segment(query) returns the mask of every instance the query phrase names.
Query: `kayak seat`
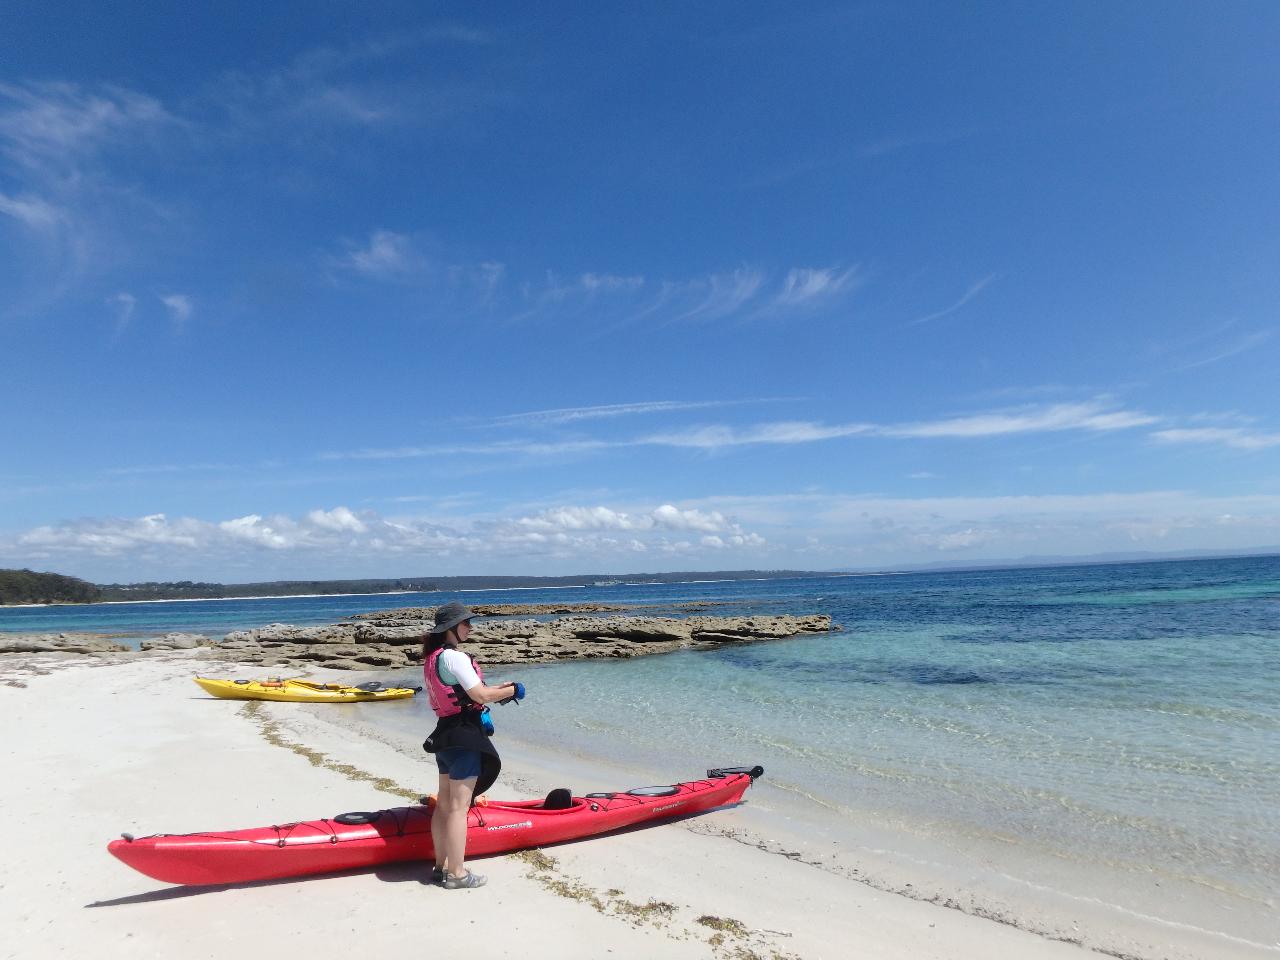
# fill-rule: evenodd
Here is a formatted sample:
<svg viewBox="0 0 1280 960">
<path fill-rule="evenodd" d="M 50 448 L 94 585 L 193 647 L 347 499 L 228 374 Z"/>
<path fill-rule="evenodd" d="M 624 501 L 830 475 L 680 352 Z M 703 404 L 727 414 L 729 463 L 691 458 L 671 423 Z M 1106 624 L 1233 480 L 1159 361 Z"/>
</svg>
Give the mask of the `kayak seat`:
<svg viewBox="0 0 1280 960">
<path fill-rule="evenodd" d="M 550 810 L 557 810 L 568 809 L 573 806 L 573 799 L 571 791 L 566 788 L 556 788 L 549 792 L 542 806 L 543 809 Z"/>
</svg>

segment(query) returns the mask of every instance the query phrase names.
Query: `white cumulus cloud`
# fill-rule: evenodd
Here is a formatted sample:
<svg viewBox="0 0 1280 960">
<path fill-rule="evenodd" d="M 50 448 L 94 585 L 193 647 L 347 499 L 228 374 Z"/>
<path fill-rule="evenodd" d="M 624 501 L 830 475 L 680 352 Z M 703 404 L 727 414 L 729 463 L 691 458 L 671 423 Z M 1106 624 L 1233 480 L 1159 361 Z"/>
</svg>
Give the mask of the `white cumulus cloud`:
<svg viewBox="0 0 1280 960">
<path fill-rule="evenodd" d="M 329 511 L 319 510 L 314 510 L 307 514 L 307 520 L 316 527 L 321 529 L 359 533 L 365 533 L 368 529 L 367 525 L 349 509 L 345 507 L 338 507 Z"/>
<path fill-rule="evenodd" d="M 312 510 L 300 516 L 251 514 L 219 520 L 167 516 L 159 513 L 135 518 L 90 518 L 37 527 L 0 541 L 0 566 L 38 566 L 80 570 L 90 567 L 117 572 L 98 576 L 103 580 L 186 579 L 235 579 L 220 572 L 229 569 L 281 570 L 273 577 L 260 572 L 240 579 L 302 578 L 302 569 L 334 569 L 333 576 L 369 576 L 369 565 L 393 562 L 401 574 L 432 572 L 467 572 L 479 564 L 514 572 L 544 572 L 550 562 L 575 569 L 622 570 L 638 553 L 687 558 L 695 568 L 709 551 L 758 551 L 766 542 L 758 533 L 746 530 L 723 513 L 664 504 L 650 509 L 622 510 L 602 505 L 565 505 L 530 515 L 497 519 L 474 517 L 443 523 L 419 517 L 390 518 L 344 506 Z M 687 538 L 688 533 L 703 534 L 699 542 Z"/>
</svg>

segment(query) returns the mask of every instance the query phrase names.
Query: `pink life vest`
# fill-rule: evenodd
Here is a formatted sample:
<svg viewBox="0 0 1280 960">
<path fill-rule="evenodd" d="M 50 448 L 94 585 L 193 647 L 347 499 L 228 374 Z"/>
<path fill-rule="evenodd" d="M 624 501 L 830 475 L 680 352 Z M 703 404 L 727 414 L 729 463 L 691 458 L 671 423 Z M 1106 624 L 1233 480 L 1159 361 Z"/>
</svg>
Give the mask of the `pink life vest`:
<svg viewBox="0 0 1280 960">
<path fill-rule="evenodd" d="M 456 715 L 465 711 L 482 711 L 483 705 L 474 702 L 459 684 L 448 685 L 441 679 L 439 660 L 446 647 L 442 647 L 431 654 L 424 665 L 424 681 L 432 708 L 436 715 L 442 718 Z M 471 655 L 467 654 L 482 683 L 484 678 L 482 670 Z"/>
</svg>

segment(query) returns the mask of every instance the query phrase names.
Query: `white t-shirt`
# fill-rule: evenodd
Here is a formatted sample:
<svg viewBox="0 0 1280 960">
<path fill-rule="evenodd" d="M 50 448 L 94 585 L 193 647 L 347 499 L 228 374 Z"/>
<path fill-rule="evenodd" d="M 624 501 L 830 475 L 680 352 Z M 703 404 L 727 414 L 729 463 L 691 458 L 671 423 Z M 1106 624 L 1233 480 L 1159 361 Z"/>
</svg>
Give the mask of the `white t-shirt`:
<svg viewBox="0 0 1280 960">
<path fill-rule="evenodd" d="M 468 691 L 482 682 L 472 663 L 470 657 L 457 649 L 444 649 L 439 658 L 439 674 L 443 682 L 447 685 L 457 684 Z"/>
</svg>

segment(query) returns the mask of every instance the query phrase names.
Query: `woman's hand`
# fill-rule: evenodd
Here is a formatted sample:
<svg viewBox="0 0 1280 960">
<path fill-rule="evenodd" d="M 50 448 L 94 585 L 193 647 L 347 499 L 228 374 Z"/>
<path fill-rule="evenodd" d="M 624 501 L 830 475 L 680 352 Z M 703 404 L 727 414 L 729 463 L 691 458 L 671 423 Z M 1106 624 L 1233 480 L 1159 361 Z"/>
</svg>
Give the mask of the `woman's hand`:
<svg viewBox="0 0 1280 960">
<path fill-rule="evenodd" d="M 465 691 L 473 702 L 481 704 L 508 702 L 513 699 L 519 699 L 523 694 L 523 685 L 511 682 L 495 686 L 491 686 L 481 683 Z"/>
</svg>

